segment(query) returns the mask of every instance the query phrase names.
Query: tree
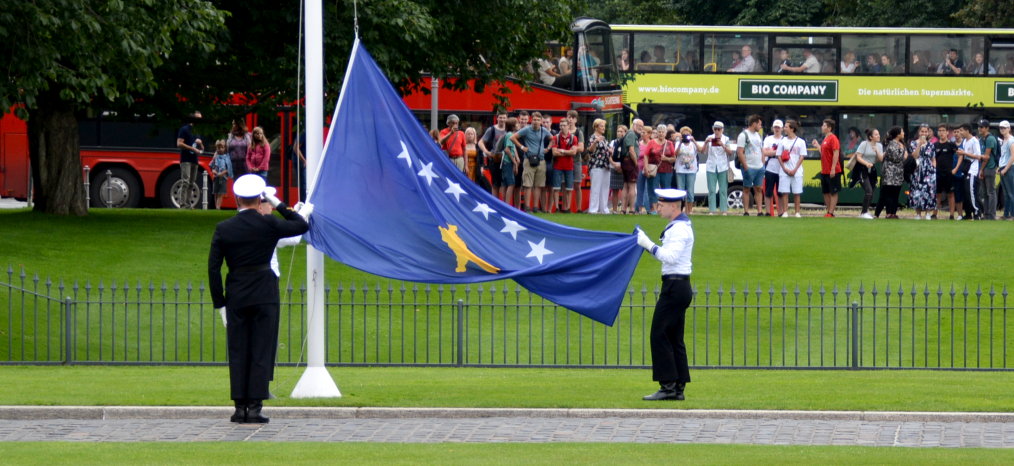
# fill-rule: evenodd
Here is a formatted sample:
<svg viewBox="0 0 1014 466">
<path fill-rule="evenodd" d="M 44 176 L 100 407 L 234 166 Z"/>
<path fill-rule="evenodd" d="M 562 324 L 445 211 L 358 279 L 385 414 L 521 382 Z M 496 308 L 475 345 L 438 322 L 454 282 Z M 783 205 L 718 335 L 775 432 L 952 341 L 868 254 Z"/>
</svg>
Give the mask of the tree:
<svg viewBox="0 0 1014 466">
<path fill-rule="evenodd" d="M 140 97 L 153 94 L 158 88 L 154 72 L 163 63 L 193 54 L 210 53 L 215 45 L 209 33 L 223 25 L 224 14 L 204 0 L 39 0 L 6 2 L 0 16 L 0 49 L 7 73 L 6 79 L 0 82 L 0 107 L 7 109 L 14 106 L 19 116 L 27 120 L 36 210 L 65 215 L 82 215 L 86 213 L 79 150 L 78 115 L 116 103 L 129 104 Z"/>
<path fill-rule="evenodd" d="M 676 6 L 677 0 L 584 0 L 581 10 L 581 15 L 599 19 L 612 24 L 678 24 L 687 22 Z"/>
<path fill-rule="evenodd" d="M 957 26 L 951 15 L 967 0 L 826 0 L 830 13 L 825 21 L 826 25 L 865 27 L 952 27 Z"/>
<path fill-rule="evenodd" d="M 961 25 L 967 27 L 998 28 L 1014 28 L 1014 15 L 1010 15 L 1010 10 L 1011 4 L 1004 0 L 967 0 L 960 3 L 961 9 L 953 15 L 954 19 Z"/>
</svg>

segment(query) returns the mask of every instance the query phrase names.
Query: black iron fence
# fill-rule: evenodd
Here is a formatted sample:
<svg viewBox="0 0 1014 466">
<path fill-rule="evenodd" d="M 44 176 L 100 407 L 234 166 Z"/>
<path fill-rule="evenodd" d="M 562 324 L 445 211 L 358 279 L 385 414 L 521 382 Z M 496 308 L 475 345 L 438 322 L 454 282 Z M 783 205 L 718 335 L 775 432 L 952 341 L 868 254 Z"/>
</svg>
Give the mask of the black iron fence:
<svg viewBox="0 0 1014 466">
<path fill-rule="evenodd" d="M 687 314 L 686 340 L 693 367 L 750 368 L 905 368 L 1010 370 L 1007 286 L 862 284 L 858 285 L 783 284 L 715 285 L 705 283 L 694 286 L 695 298 Z M 650 365 L 648 330 L 659 288 L 656 283 L 630 286 L 614 327 L 608 327 L 546 301 L 510 282 L 457 286 L 428 285 L 398 282 L 334 284 L 325 289 L 326 360 L 333 365 L 398 365 L 641 368 Z M 42 278 L 9 268 L 0 280 L 0 364 L 225 364 L 226 358 L 225 330 L 203 284 L 122 282 L 70 283 Z M 303 286 L 282 289 L 278 364 L 297 364 L 304 360 L 306 328 L 306 290 Z"/>
</svg>

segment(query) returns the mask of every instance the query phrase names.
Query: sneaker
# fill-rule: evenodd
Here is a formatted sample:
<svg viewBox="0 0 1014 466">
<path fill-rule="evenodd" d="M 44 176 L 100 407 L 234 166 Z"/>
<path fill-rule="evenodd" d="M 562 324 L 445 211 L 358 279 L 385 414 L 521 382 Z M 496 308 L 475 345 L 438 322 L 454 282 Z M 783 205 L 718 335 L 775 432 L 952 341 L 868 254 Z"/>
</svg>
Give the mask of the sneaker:
<svg viewBox="0 0 1014 466">
<path fill-rule="evenodd" d="M 798 212 L 794 214 L 795 218 L 800 218 L 802 217 L 800 213 L 798 213 Z"/>
<path fill-rule="evenodd" d="M 782 218 L 788 218 L 789 216 L 788 212 L 786 212 L 782 214 L 779 216 Z"/>
<path fill-rule="evenodd" d="M 932 214 L 929 218 L 934 220 L 938 218 L 936 214 Z"/>
<path fill-rule="evenodd" d="M 859 218 L 864 219 L 874 219 L 873 215 L 868 212 L 866 212 L 859 215 Z"/>
<path fill-rule="evenodd" d="M 824 218 L 832 218 L 835 216 L 831 213 L 825 213 Z"/>
<path fill-rule="evenodd" d="M 929 220 L 935 219 L 935 216 L 931 215 L 932 214 L 927 213 L 925 217 L 928 221 Z"/>
<path fill-rule="evenodd" d="M 953 218 L 956 220 L 963 220 L 963 216 L 959 215 Z"/>
<path fill-rule="evenodd" d="M 750 216 L 749 212 L 745 212 L 744 211 L 743 216 Z"/>
</svg>

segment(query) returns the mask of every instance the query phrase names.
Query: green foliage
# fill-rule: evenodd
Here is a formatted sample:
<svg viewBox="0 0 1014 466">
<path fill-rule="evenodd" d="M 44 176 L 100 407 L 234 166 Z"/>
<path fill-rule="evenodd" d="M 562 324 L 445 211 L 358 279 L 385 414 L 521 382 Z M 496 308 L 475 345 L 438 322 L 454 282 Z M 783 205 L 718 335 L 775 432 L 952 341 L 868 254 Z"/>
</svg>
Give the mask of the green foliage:
<svg viewBox="0 0 1014 466">
<path fill-rule="evenodd" d="M 829 14 L 824 21 L 824 25 L 835 26 L 878 27 L 952 27 L 957 26 L 951 15 L 964 4 L 966 0 L 824 0 L 828 5 Z"/>
<path fill-rule="evenodd" d="M 585 0 L 581 8 L 581 15 L 603 20 L 612 24 L 648 24 L 653 25 L 680 24 L 685 22 L 684 15 L 676 6 L 676 0 Z"/>
<path fill-rule="evenodd" d="M 960 10 L 953 15 L 954 19 L 963 26 L 968 27 L 995 28 L 1014 28 L 1014 15 L 1011 14 L 1011 3 L 1007 0 L 967 0 L 958 4 L 963 5 Z"/>
<path fill-rule="evenodd" d="M 732 22 L 736 25 L 765 26 L 820 26 L 826 18 L 825 3 L 808 0 L 745 0 L 738 14 Z"/>
<path fill-rule="evenodd" d="M 158 88 L 154 70 L 175 56 L 182 48 L 207 53 L 214 50 L 215 44 L 207 39 L 206 33 L 222 24 L 224 14 L 205 1 L 173 0 L 47 0 L 35 2 L 6 2 L 0 17 L 0 55 L 4 57 L 6 78 L 0 81 L 0 109 L 23 103 L 20 114 L 24 117 L 39 107 L 41 94 L 49 96 L 43 101 L 58 100 L 80 110 L 105 106 L 112 102 L 129 103 L 141 96 L 153 94 Z"/>
</svg>

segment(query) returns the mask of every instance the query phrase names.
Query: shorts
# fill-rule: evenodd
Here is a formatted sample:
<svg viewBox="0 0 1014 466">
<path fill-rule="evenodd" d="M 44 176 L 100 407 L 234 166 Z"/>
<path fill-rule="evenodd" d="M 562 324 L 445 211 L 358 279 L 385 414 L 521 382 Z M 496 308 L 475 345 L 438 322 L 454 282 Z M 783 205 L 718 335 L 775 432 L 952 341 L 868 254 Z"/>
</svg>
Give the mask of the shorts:
<svg viewBox="0 0 1014 466">
<path fill-rule="evenodd" d="M 938 171 L 936 179 L 936 194 L 942 194 L 950 193 L 954 192 L 953 176 L 948 169 L 947 171 Z"/>
<path fill-rule="evenodd" d="M 572 191 L 574 183 L 574 172 L 570 170 L 554 170 L 553 173 L 552 188 L 555 190 L 560 190 L 562 185 L 566 191 Z"/>
<path fill-rule="evenodd" d="M 498 168 L 499 173 L 500 172 L 502 183 L 493 183 L 506 187 L 514 186 L 516 181 L 515 177 L 514 167 L 513 163 L 506 163 L 500 168 Z"/>
<path fill-rule="evenodd" d="M 822 193 L 827 194 L 838 194 L 841 190 L 841 173 L 833 175 L 827 174 L 821 174 L 820 177 Z"/>
<path fill-rule="evenodd" d="M 491 179 L 491 184 L 494 186 L 501 186 L 502 182 L 502 177 L 501 168 L 499 163 L 493 162 L 486 168 L 490 171 Z"/>
<path fill-rule="evenodd" d="M 638 171 L 637 166 L 635 161 L 629 159 L 629 157 L 625 157 L 621 163 L 624 183 L 637 183 Z"/>
<path fill-rule="evenodd" d="M 219 195 L 223 195 L 228 193 L 227 184 L 227 179 L 225 176 L 215 177 L 213 183 L 213 194 Z"/>
<path fill-rule="evenodd" d="M 526 188 L 537 187 L 545 187 L 546 181 L 546 164 L 544 160 L 541 160 L 538 167 L 533 167 L 526 159 L 522 161 L 523 167 L 522 182 L 522 186 Z"/>
<path fill-rule="evenodd" d="M 770 198 L 774 196 L 776 187 L 779 181 L 779 173 L 764 171 L 764 197 Z"/>
<path fill-rule="evenodd" d="M 743 188 L 757 187 L 761 187 L 763 183 L 765 170 L 762 168 L 751 169 L 753 168 L 748 168 L 742 171 L 743 181 Z"/>
<path fill-rule="evenodd" d="M 790 176 L 784 173 L 780 173 L 779 176 L 778 189 L 779 193 L 784 194 L 792 193 L 793 194 L 802 194 L 803 188 L 803 175 L 800 173 L 795 176 Z"/>
<path fill-rule="evenodd" d="M 578 186 L 580 186 L 583 180 L 583 165 L 580 160 L 580 157 L 575 157 L 573 172 L 573 179 Z"/>
</svg>

